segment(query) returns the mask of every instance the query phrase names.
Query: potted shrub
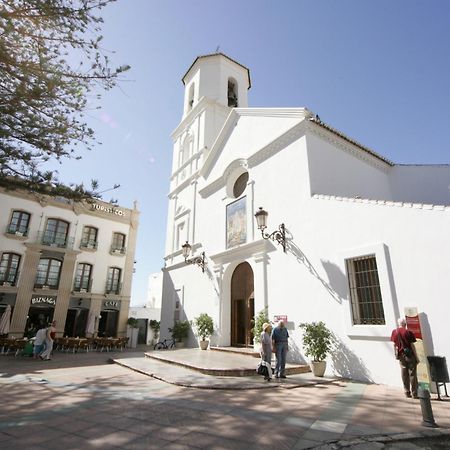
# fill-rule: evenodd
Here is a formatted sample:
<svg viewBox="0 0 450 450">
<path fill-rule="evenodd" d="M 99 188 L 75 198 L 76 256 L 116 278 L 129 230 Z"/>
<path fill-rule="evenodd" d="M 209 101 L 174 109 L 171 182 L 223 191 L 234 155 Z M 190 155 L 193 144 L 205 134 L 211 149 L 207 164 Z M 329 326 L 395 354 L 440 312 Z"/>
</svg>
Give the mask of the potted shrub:
<svg viewBox="0 0 450 450">
<path fill-rule="evenodd" d="M 212 335 L 214 331 L 214 327 L 213 320 L 208 314 L 202 312 L 198 317 L 194 319 L 194 326 L 196 327 L 197 333 L 200 337 L 200 349 L 205 350 L 208 348 L 209 342 L 208 338 Z"/>
<path fill-rule="evenodd" d="M 127 321 L 128 328 L 127 329 L 127 337 L 129 338 L 127 346 L 130 348 L 136 348 L 137 344 L 139 331 L 138 324 L 138 319 L 137 319 L 133 317 L 129 317 Z"/>
<path fill-rule="evenodd" d="M 152 341 L 152 345 L 157 342 L 158 336 L 160 329 L 160 321 L 153 319 L 152 318 L 149 322 L 149 327 L 151 328 L 153 335 Z"/>
<path fill-rule="evenodd" d="M 264 323 L 271 323 L 268 317 L 268 312 L 267 308 L 265 308 L 259 312 L 254 318 L 252 321 L 253 326 L 252 333 L 253 331 L 254 342 L 258 344 L 261 342 L 261 335 L 263 330 L 262 328 Z"/>
<path fill-rule="evenodd" d="M 190 325 L 189 321 L 185 320 L 186 321 L 179 321 L 175 322 L 173 328 L 169 328 L 169 330 L 172 334 L 172 336 L 176 341 L 176 347 L 179 348 L 184 346 L 184 344 L 183 339 L 187 338 L 189 333 Z"/>
<path fill-rule="evenodd" d="M 326 368 L 326 358 L 328 353 L 331 349 L 333 340 L 333 333 L 326 327 L 324 322 L 320 321 L 321 322 L 303 323 L 299 325 L 303 330 L 303 346 L 305 351 L 305 355 L 311 357 L 311 368 L 315 376 L 321 377 L 324 375 Z"/>
</svg>

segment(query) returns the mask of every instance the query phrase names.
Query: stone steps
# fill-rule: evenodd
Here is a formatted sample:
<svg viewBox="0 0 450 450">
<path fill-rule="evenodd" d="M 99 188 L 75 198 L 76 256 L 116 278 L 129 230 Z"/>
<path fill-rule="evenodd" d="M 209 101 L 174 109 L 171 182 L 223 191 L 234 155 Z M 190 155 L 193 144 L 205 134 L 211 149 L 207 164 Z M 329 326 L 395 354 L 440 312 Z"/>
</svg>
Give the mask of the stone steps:
<svg viewBox="0 0 450 450">
<path fill-rule="evenodd" d="M 218 351 L 208 350 L 204 351 L 197 349 L 181 349 L 177 350 L 163 350 L 145 353 L 145 356 L 154 360 L 182 367 L 208 375 L 236 377 L 246 377 L 256 375 L 256 368 L 258 361 L 251 354 L 228 351 Z M 310 372 L 309 365 L 293 364 L 286 364 L 286 375 L 300 374 Z"/>
</svg>

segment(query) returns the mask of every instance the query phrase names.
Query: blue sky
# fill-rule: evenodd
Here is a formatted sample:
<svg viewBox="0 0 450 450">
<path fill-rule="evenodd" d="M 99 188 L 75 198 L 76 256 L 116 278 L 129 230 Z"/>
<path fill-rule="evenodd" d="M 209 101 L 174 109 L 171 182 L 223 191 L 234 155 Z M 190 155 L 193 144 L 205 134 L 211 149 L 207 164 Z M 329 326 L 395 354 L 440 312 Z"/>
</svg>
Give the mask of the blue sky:
<svg viewBox="0 0 450 450">
<path fill-rule="evenodd" d="M 184 91 L 181 78 L 196 56 L 214 52 L 219 45 L 221 51 L 248 67 L 251 72 L 252 88 L 249 92 L 249 107 L 307 107 L 327 123 L 397 163 L 426 164 L 450 164 L 450 2 L 443 0 L 416 1 L 366 0 L 290 1 L 254 0 L 119 0 L 104 10 L 104 46 L 116 52 L 110 57 L 118 65 L 126 63 L 132 66 L 120 88 L 105 94 L 101 102 L 102 110 L 89 113 L 89 121 L 102 145 L 89 152 L 82 152 L 82 161 L 66 161 L 59 167 L 60 177 L 65 182 L 88 182 L 92 178 L 98 179 L 104 189 L 120 182 L 121 189 L 104 195 L 104 199 L 117 198 L 122 206 L 131 207 L 133 200 L 137 200 L 141 214 L 132 302 L 138 304 L 145 302 L 148 274 L 159 271 L 163 264 L 168 190 L 172 156 L 171 132 L 181 120 Z"/>
</svg>

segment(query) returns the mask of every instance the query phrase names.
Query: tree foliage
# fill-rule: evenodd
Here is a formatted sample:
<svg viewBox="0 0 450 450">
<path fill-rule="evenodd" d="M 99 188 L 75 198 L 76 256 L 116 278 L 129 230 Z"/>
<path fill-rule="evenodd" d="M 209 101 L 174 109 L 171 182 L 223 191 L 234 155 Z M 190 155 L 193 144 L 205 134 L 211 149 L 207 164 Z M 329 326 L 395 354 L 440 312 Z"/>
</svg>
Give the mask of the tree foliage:
<svg viewBox="0 0 450 450">
<path fill-rule="evenodd" d="M 61 187 L 54 174 L 41 168 L 48 159 L 79 158 L 77 147 L 90 149 L 95 141 L 94 132 L 86 123 L 84 116 L 87 110 L 94 109 L 101 91 L 114 87 L 121 73 L 129 69 L 128 65 L 111 69 L 107 53 L 101 46 L 101 27 L 103 20 L 99 14 L 103 8 L 114 0 L 0 0 L 0 176 L 5 184 L 30 184 L 30 188 L 44 182 L 48 189 Z M 81 184 L 75 190 L 89 194 Z"/>
<path fill-rule="evenodd" d="M 263 330 L 263 324 L 266 323 L 271 323 L 268 316 L 268 309 L 266 306 L 264 309 L 260 311 L 257 315 L 255 315 L 252 321 L 253 327 L 253 329 L 252 329 L 255 342 L 260 344 L 261 340 L 261 334 Z"/>
</svg>

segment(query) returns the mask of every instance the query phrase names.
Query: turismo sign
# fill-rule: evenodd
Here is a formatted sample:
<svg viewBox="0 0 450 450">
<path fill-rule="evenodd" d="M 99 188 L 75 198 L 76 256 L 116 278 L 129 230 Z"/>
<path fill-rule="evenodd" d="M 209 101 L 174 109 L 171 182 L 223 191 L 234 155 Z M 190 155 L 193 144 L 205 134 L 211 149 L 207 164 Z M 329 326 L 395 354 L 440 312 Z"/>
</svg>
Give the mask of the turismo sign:
<svg viewBox="0 0 450 450">
<path fill-rule="evenodd" d="M 47 304 L 53 306 L 57 305 L 56 304 L 56 296 L 32 296 L 31 303 L 33 305 Z"/>
<path fill-rule="evenodd" d="M 96 203 L 92 203 L 92 209 L 95 210 L 100 211 L 111 214 L 117 215 L 122 217 L 125 216 L 125 212 L 119 209 L 112 207 L 113 206 L 110 207 Z"/>
</svg>

